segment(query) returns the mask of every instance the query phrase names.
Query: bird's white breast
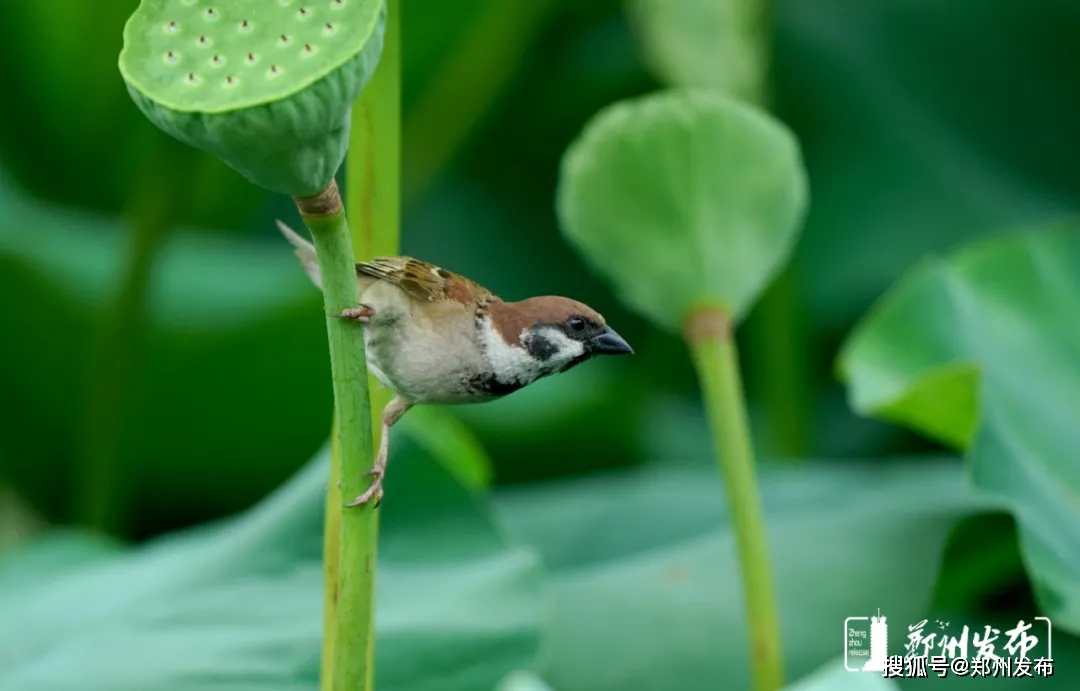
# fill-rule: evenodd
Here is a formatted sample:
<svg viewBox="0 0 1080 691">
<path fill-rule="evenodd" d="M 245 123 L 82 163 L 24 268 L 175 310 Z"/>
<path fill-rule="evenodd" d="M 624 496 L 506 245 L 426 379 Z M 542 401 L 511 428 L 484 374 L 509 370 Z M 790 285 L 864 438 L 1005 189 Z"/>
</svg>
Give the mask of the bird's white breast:
<svg viewBox="0 0 1080 691">
<path fill-rule="evenodd" d="M 360 301 L 373 307 L 374 314 L 364 330 L 369 369 L 382 384 L 414 403 L 460 403 L 469 398 L 463 384 L 484 369 L 483 357 L 477 344 L 473 310 L 463 305 L 452 302 L 422 304 L 410 298 L 394 285 L 376 281 L 361 292 Z"/>
</svg>

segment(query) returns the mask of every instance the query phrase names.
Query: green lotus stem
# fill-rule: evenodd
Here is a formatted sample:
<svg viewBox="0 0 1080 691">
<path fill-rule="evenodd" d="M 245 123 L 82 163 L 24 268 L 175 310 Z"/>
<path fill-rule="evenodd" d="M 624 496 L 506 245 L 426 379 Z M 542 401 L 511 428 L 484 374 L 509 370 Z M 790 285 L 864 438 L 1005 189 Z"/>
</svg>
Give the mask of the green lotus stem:
<svg viewBox="0 0 1080 691">
<path fill-rule="evenodd" d="M 121 464 L 121 442 L 133 387 L 135 370 L 139 364 L 145 327 L 147 293 L 152 270 L 170 222 L 166 216 L 149 207 L 160 205 L 156 194 L 154 198 L 137 204 L 143 208 L 133 211 L 129 225 L 129 243 L 121 287 L 103 318 L 100 330 L 89 349 L 90 373 L 78 447 L 78 467 L 81 478 L 78 508 L 79 518 L 85 526 L 105 533 L 122 532 L 127 500 L 122 485 L 126 473 Z"/>
<path fill-rule="evenodd" d="M 373 506 L 344 510 L 344 500 L 363 493 L 374 458 L 367 371 L 362 326 L 336 316 L 360 303 L 351 238 L 335 176 L 348 151 L 351 109 L 380 62 L 385 31 L 386 0 L 355 0 L 321 8 L 293 6 L 292 2 L 213 4 L 143 0 L 125 25 L 119 68 L 134 102 L 161 130 L 190 145 L 214 154 L 257 186 L 292 196 L 314 242 L 325 303 L 335 405 L 331 442 L 331 466 L 324 537 L 326 590 L 324 630 L 323 689 L 361 691 L 372 688 L 373 589 L 377 534 Z"/>
<path fill-rule="evenodd" d="M 346 198 L 350 208 L 361 210 L 360 215 L 354 214 L 351 230 L 357 260 L 366 261 L 378 256 L 393 256 L 399 254 L 400 218 L 401 78 L 401 39 L 400 0 L 387 0 L 387 15 L 383 51 L 379 66 L 367 86 L 353 106 L 350 128 L 350 148 L 346 158 Z M 370 405 L 373 429 L 380 429 L 381 414 L 390 399 L 390 391 L 378 383 L 374 376 L 369 374 Z M 367 654 L 369 661 L 369 688 L 374 688 L 374 619 L 371 619 Z M 378 531 L 378 513 L 374 520 Z"/>
<path fill-rule="evenodd" d="M 696 311 L 687 322 L 686 337 L 704 394 L 705 405 L 721 470 L 724 477 L 732 522 L 735 532 L 748 618 L 752 670 L 756 691 L 775 691 L 783 685 L 779 622 L 770 567 L 763 515 L 756 478 L 755 464 L 734 337 L 730 317 L 721 307 L 707 307 Z"/>
<path fill-rule="evenodd" d="M 335 647 L 337 628 L 341 533 L 341 507 L 343 502 L 339 484 L 341 463 L 339 437 L 339 428 L 336 411 L 332 423 L 330 439 L 330 466 L 325 507 L 323 553 L 324 586 L 323 627 L 320 685 L 321 691 L 332 691 Z"/>
<path fill-rule="evenodd" d="M 421 91 L 406 120 L 404 140 L 408 143 L 403 195 L 406 203 L 416 199 L 465 143 L 484 114 L 510 81 L 521 59 L 559 5 L 551 0 L 508 1 L 504 0 L 488 0 L 476 18 Z"/>
<path fill-rule="evenodd" d="M 350 229 L 355 260 L 398 254 L 399 236 L 401 42 L 399 0 L 388 0 L 383 53 L 374 75 L 351 109 L 350 147 L 346 160 L 346 205 L 355 211 Z M 324 628 L 321 691 L 333 690 L 338 612 L 338 584 L 341 553 L 341 513 L 342 495 L 338 486 L 340 462 L 338 444 L 332 444 L 330 480 L 327 497 L 324 544 Z M 373 429 L 378 429 L 377 418 L 389 399 L 389 394 L 369 375 L 368 387 Z M 374 687 L 374 616 L 368 619 L 366 690 Z M 373 570 L 377 557 L 378 512 L 372 517 L 370 557 Z M 335 417 L 333 437 L 337 437 L 338 422 Z"/>
<path fill-rule="evenodd" d="M 360 495 L 371 481 L 365 477 L 374 463 L 366 359 L 361 325 L 335 316 L 358 305 L 359 298 L 354 258 L 347 220 L 336 182 L 332 181 L 326 190 L 315 197 L 294 198 L 301 215 L 312 236 L 321 270 L 335 405 L 335 427 L 332 436 L 340 488 L 335 508 L 340 514 L 340 531 L 336 588 L 337 599 L 331 688 L 335 691 L 370 690 L 371 668 L 368 652 L 371 642 L 377 533 L 373 504 L 347 509 L 339 499 Z"/>
<path fill-rule="evenodd" d="M 152 271 L 172 225 L 172 219 L 179 196 L 176 187 L 183 184 L 191 157 L 185 148 L 148 130 L 143 158 L 125 214 L 128 233 L 127 255 L 119 289 L 104 315 L 98 333 L 88 349 L 90 366 L 77 449 L 80 494 L 77 501 L 78 518 L 84 525 L 106 533 L 122 532 L 126 509 L 123 481 L 126 474 L 121 466 L 124 420 L 130 408 L 135 373 L 139 365 L 146 328 L 146 302 Z"/>
<path fill-rule="evenodd" d="M 346 204 L 353 211 L 352 236 L 357 260 L 368 260 L 377 256 L 395 256 L 399 251 L 401 168 L 401 59 L 400 0 L 387 0 L 387 14 L 382 56 L 378 68 L 352 108 L 350 146 L 346 160 Z"/>
</svg>

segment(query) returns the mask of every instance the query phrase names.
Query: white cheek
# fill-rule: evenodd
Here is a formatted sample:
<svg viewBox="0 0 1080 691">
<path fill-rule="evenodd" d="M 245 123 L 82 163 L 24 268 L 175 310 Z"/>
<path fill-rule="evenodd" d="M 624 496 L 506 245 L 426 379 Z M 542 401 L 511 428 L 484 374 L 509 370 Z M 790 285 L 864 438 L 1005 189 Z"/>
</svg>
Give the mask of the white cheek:
<svg viewBox="0 0 1080 691">
<path fill-rule="evenodd" d="M 490 325 L 490 320 L 486 322 L 480 330 L 480 339 L 490 366 L 493 372 L 499 380 L 506 382 L 517 381 L 533 381 L 545 372 L 538 362 L 527 353 L 523 346 L 508 345 Z"/>
<path fill-rule="evenodd" d="M 516 382 L 528 384 L 542 377 L 558 371 L 573 360 L 585 354 L 585 346 L 581 342 L 573 340 L 557 329 L 544 329 L 541 335 L 556 348 L 552 357 L 544 361 L 538 361 L 528 353 L 524 345 L 508 345 L 487 322 L 479 333 L 490 367 L 497 378 L 504 382 Z"/>
<path fill-rule="evenodd" d="M 556 347 L 556 353 L 548 362 L 550 370 L 553 364 L 559 368 L 585 353 L 585 349 L 583 343 L 573 340 L 560 331 L 555 329 L 545 329 L 543 336 Z"/>
</svg>

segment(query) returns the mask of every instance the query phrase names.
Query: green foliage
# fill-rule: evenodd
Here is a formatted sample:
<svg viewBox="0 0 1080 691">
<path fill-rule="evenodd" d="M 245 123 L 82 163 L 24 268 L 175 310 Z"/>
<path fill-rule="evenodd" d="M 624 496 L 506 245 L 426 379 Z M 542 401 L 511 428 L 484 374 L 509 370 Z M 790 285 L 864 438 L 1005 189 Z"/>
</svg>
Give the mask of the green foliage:
<svg viewBox="0 0 1080 691">
<path fill-rule="evenodd" d="M 645 59 L 661 81 L 670 85 L 705 87 L 751 102 L 760 102 L 764 96 L 762 86 L 766 84 L 770 49 L 769 4 L 766 0 L 741 0 L 737 2 L 717 2 L 709 0 L 684 0 L 677 2 L 662 0 L 629 0 L 628 5 Z"/>
<path fill-rule="evenodd" d="M 1021 541 L 1040 604 L 1057 625 L 1080 633 L 1080 468 L 1075 459 L 1080 440 L 1074 418 L 1080 407 L 1080 376 L 1076 365 L 1080 354 L 1080 331 L 1074 319 L 1080 308 L 1080 227 L 1072 220 L 1038 232 L 1009 235 L 969 247 L 946 259 L 929 260 L 911 272 L 853 333 L 841 354 L 840 365 L 849 382 L 853 406 L 863 414 L 880 415 L 955 443 L 967 451 L 973 483 L 987 495 L 1001 500 L 1015 512 L 1021 528 Z"/>
<path fill-rule="evenodd" d="M 880 676 L 872 674 L 853 674 L 844 668 L 842 663 L 831 663 L 824 666 L 799 682 L 788 687 L 789 691 L 898 691 L 900 687 L 896 681 L 884 679 Z"/>
<path fill-rule="evenodd" d="M 40 517 L 14 489 L 5 484 L 0 484 L 0 554 L 10 549 L 14 549 L 45 531 L 48 527 Z"/>
<path fill-rule="evenodd" d="M 565 235 L 597 271 L 608 280 L 625 303 L 660 326 L 678 332 L 692 310 L 706 304 L 720 304 L 737 318 L 744 314 L 793 249 L 807 203 L 807 185 L 796 140 L 785 127 L 766 114 L 730 98 L 704 91 L 671 91 L 617 104 L 599 113 L 565 155 L 556 204 Z"/>
<path fill-rule="evenodd" d="M 324 453 L 278 491 L 240 516 L 125 550 L 87 535 L 54 536 L 0 560 L 0 606 L 6 614 L 0 622 L 0 688 L 24 691 L 107 689 L 118 691 L 253 691 L 269 688 L 305 690 L 317 689 L 320 641 L 322 519 L 327 467 Z M 530 664 L 539 642 L 540 600 L 538 561 L 532 551 L 507 543 L 486 513 L 442 469 L 414 447 L 405 447 L 386 486 L 401 500 L 386 508 L 378 575 L 378 688 L 396 691 L 493 689 L 507 671 Z"/>
<path fill-rule="evenodd" d="M 554 691 L 546 682 L 531 672 L 523 671 L 516 671 L 508 676 L 503 680 L 495 691 Z"/>
<path fill-rule="evenodd" d="M 745 612 L 741 598 L 733 531 L 712 469 L 658 470 L 510 493 L 499 502 L 512 529 L 539 549 L 551 574 L 552 610 L 542 661 L 544 674 L 559 691 L 667 691 L 671 689 L 750 688 Z M 958 518 L 983 508 L 965 489 L 959 467 L 945 459 L 934 462 L 898 462 L 875 467 L 847 464 L 780 471 L 763 470 L 761 484 L 784 643 L 785 669 L 795 680 L 837 655 L 842 621 L 853 613 L 883 611 L 894 621 L 915 621 L 929 603 L 945 541 Z M 894 628 L 893 649 L 902 649 L 904 632 Z M 609 536 L 598 545 L 594 535 Z"/>
<path fill-rule="evenodd" d="M 118 499 L 124 527 L 149 510 L 168 514 L 194 504 L 235 510 L 270 491 L 297 468 L 296 460 L 322 443 L 330 422 L 330 391 L 322 376 L 328 366 L 317 291 L 296 268 L 295 257 L 248 240 L 181 231 L 162 252 L 150 288 L 145 356 L 134 365 L 134 404 L 126 411 L 120 451 L 122 468 L 127 469 Z M 9 400 L 20 402 L 21 415 L 0 415 L 0 470 L 53 519 L 70 520 L 72 457 L 80 411 L 78 390 L 91 364 L 83 358 L 94 325 L 119 287 L 114 268 L 122 263 L 122 227 L 114 219 L 34 205 L 0 183 L 0 307 L 9 314 L 5 328 L 21 337 L 0 339 L 0 371 Z"/>
<path fill-rule="evenodd" d="M 264 2 L 257 8 L 195 0 L 144 0 L 126 25 L 119 65 L 133 99 L 146 116 L 165 132 L 193 146 L 214 153 L 253 182 L 275 192 L 297 196 L 311 196 L 323 190 L 340 167 L 348 147 L 350 106 L 374 71 L 381 54 L 386 4 L 380 0 L 324 0 L 316 5 L 287 2 Z"/>
<path fill-rule="evenodd" d="M 415 409 L 399 423 L 412 438 L 423 446 L 428 453 L 439 459 L 455 478 L 465 486 L 475 490 L 484 490 L 490 487 L 493 472 L 490 461 L 483 447 L 469 428 L 456 417 L 444 409 L 430 406 Z"/>
<path fill-rule="evenodd" d="M 921 316 L 893 334 L 911 352 L 879 342 L 891 358 L 850 381 L 875 416 L 917 430 L 855 417 L 833 377 L 835 345 L 856 319 L 906 270 L 924 258 L 1004 230 L 1038 224 L 1079 207 L 1080 179 L 1074 174 L 1080 101 L 1070 66 L 1080 61 L 1080 7 L 1055 0 L 847 1 L 771 2 L 771 107 L 798 139 L 815 199 L 793 255 L 792 304 L 805 329 L 786 349 L 808 355 L 813 455 L 797 469 L 770 468 L 763 482 L 777 573 L 789 682 L 793 688 L 886 684 L 874 675 L 838 673 L 796 680 L 839 656 L 841 618 L 883 609 L 896 636 L 910 613 L 984 626 L 1055 611 L 1055 678 L 998 680 L 993 687 L 1021 691 L 1074 687 L 1080 654 L 1066 608 L 1077 571 L 1036 551 L 1041 529 L 1076 517 L 1055 491 L 1022 494 L 1025 478 L 1006 478 L 1010 494 L 972 499 L 963 488 L 963 466 L 882 463 L 948 445 L 997 473 L 1046 468 L 1048 483 L 1071 466 L 1018 464 L 979 445 L 983 436 L 1025 425 L 1017 438 L 1039 454 L 1072 440 L 1070 433 L 1035 436 L 1070 411 L 1072 378 L 1049 369 L 1070 361 L 1068 340 L 1075 307 L 1061 287 L 1061 313 L 1019 295 L 1012 262 L 987 263 L 978 305 L 1020 300 L 1019 328 L 978 327 L 1006 344 L 988 343 L 993 366 L 923 335 L 946 332 L 948 301 L 924 295 Z M 651 3 L 664 20 L 642 24 L 647 1 L 403 2 L 404 251 L 475 278 L 509 299 L 555 292 L 595 305 L 639 351 L 632 359 L 584 365 L 493 404 L 437 411 L 465 425 L 490 457 L 490 472 L 455 423 L 403 419 L 387 480 L 385 532 L 443 551 L 457 548 L 456 525 L 478 510 L 468 502 L 427 520 L 434 497 L 461 489 L 409 460 L 427 451 L 459 481 L 492 477 L 498 537 L 503 523 L 539 547 L 549 565 L 542 602 L 522 595 L 542 631 L 541 659 L 529 665 L 526 640 L 485 633 L 483 691 L 616 688 L 747 689 L 745 624 L 736 601 L 732 538 L 709 459 L 708 434 L 683 343 L 626 310 L 558 233 L 551 197 L 565 146 L 601 108 L 656 89 L 655 77 L 722 88 L 733 62 L 674 63 L 728 52 L 714 24 L 724 3 Z M 147 170 L 137 163 L 166 136 L 142 117 L 116 73 L 123 24 L 138 2 L 15 2 L 0 6 L 0 57 L 7 107 L 0 110 L 0 488 L 0 538 L 6 551 L 0 570 L 0 690 L 34 691 L 4 674 L 48 674 L 50 665 L 8 665 L 7 617 L 51 606 L 45 595 L 75 588 L 96 569 L 119 575 L 157 553 L 198 554 L 197 541 L 250 518 L 175 536 L 161 534 L 244 510 L 286 480 L 326 438 L 331 404 L 320 301 L 274 233 L 274 217 L 297 225 L 287 204 L 204 154 L 148 283 L 144 357 L 130 363 L 134 394 L 120 421 L 122 540 L 156 538 L 144 547 L 65 533 L 80 487 L 73 478 L 86 374 L 99 366 L 87 351 L 125 273 L 125 226 L 119 217 Z M 174 643 L 224 667 L 265 665 L 258 687 L 316 688 L 318 632 L 317 520 L 313 509 L 301 564 L 313 574 L 290 595 L 279 572 L 264 587 L 233 562 L 231 577 L 197 581 L 237 605 L 213 610 L 186 580 L 182 588 L 158 567 L 140 588 L 149 614 L 167 614 L 168 596 L 201 614 L 233 614 L 225 649 L 250 655 L 226 660 L 199 638 L 224 631 L 184 611 Z M 427 565 L 441 583 L 405 575 L 392 604 L 381 591 L 380 674 L 406 669 L 454 680 L 482 666 L 449 640 L 459 618 L 494 627 L 505 595 L 472 560 L 442 571 L 434 550 Z M 34 636 L 66 669 L 92 671 L 87 650 L 150 682 L 208 669 L 180 654 L 109 650 L 110 635 L 139 632 L 160 652 L 162 640 L 132 608 L 96 615 L 81 598 Z M 427 636 L 421 665 L 403 642 L 424 622 L 446 627 L 445 648 Z M 784 369 L 784 350 L 743 345 L 749 368 Z M 291 613 L 279 645 L 249 621 L 284 621 Z M 916 273 L 954 277 L 956 259 L 971 248 Z M 904 690 L 968 682 L 951 678 L 900 682 Z M 206 673 L 193 691 L 238 687 Z M 757 416 L 764 396 L 750 377 L 749 412 Z M 1042 502 L 1047 504 L 1006 516 L 984 512 Z M 108 603 L 124 595 L 94 576 Z M 1053 537 L 1069 548 L 1076 532 L 1069 525 Z M 18 546 L 44 529 L 52 536 L 34 546 Z M 265 589 L 284 594 L 278 613 Z M 758 445 L 771 446 L 768 429 L 759 427 Z M 270 555 L 300 550 L 278 543 Z M 832 458 L 869 460 L 840 466 Z"/>
<path fill-rule="evenodd" d="M 818 327 L 837 335 L 922 256 L 1010 228 L 1046 222 L 1078 207 L 1080 183 L 1067 152 L 1080 148 L 1080 131 L 1070 125 L 1080 119 L 1080 101 L 1073 80 L 1060 66 L 1080 61 L 1080 44 L 1070 39 L 1080 26 L 1080 5 L 1041 0 L 1021 6 L 1011 0 L 960 0 L 944 3 L 928 0 L 819 0 L 813 3 L 773 2 L 775 54 L 773 68 L 779 113 L 801 138 L 813 186 L 814 201 L 795 260 L 802 300 Z"/>
</svg>

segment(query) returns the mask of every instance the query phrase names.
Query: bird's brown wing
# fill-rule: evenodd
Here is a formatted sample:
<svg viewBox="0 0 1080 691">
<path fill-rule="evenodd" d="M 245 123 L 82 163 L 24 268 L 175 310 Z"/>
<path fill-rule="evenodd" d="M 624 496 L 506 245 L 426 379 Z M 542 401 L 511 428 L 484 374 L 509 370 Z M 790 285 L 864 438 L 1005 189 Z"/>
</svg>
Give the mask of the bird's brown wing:
<svg viewBox="0 0 1080 691">
<path fill-rule="evenodd" d="M 367 276 L 396 286 L 411 298 L 421 302 L 444 302 L 451 301 L 466 305 L 497 298 L 493 293 L 473 281 L 424 261 L 409 257 L 398 256 L 394 257 L 377 257 L 368 262 L 356 263 L 357 276 Z"/>
</svg>

